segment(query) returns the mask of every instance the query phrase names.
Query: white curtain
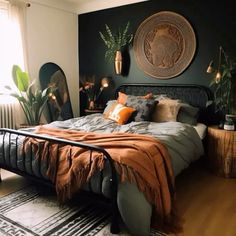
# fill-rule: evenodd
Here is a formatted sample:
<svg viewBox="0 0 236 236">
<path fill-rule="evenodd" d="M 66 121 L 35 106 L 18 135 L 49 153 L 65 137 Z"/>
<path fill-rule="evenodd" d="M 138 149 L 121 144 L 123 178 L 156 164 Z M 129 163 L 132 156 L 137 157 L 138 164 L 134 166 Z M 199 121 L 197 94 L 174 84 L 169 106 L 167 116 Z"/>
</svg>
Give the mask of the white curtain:
<svg viewBox="0 0 236 236">
<path fill-rule="evenodd" d="M 15 64 L 19 65 L 23 70 L 27 70 L 27 54 L 26 45 L 27 45 L 26 38 L 26 3 L 16 0 L 7 0 L 9 1 L 0 0 L 0 92 L 6 93 L 5 85 L 14 86 L 12 75 L 12 66 Z M 3 104 L 12 103 L 18 104 L 18 102 L 14 99 L 12 97 L 0 95 L 0 107 L 2 103 Z M 19 112 L 17 115 L 19 119 Z"/>
<path fill-rule="evenodd" d="M 22 69 L 27 70 L 27 62 L 26 39 L 26 4 L 20 1 L 15 0 L 11 0 L 7 1 L 0 0 L 0 36 L 1 34 L 0 41 L 0 67 L 1 65 L 0 74 L 0 89 L 3 89 L 5 85 L 12 85 L 12 73 L 11 75 L 12 66 L 15 64 L 19 65 Z"/>
</svg>

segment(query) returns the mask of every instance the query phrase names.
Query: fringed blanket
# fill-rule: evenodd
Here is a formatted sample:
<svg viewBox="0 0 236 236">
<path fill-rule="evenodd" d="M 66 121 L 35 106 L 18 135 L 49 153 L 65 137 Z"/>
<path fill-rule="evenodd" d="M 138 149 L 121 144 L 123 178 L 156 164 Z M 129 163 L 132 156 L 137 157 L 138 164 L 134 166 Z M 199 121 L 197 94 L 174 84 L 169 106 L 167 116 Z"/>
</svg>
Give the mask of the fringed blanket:
<svg viewBox="0 0 236 236">
<path fill-rule="evenodd" d="M 174 177 L 168 152 L 164 145 L 154 138 L 150 136 L 136 134 L 124 133 L 100 134 L 88 132 L 81 132 L 63 129 L 45 128 L 39 125 L 34 133 L 48 135 L 59 138 L 96 145 L 105 149 L 110 155 L 114 161 L 115 167 L 120 177 L 120 182 L 127 181 L 137 184 L 139 190 L 143 192 L 148 200 L 155 208 L 155 212 L 159 221 L 158 223 L 159 227 L 161 218 L 161 224 L 166 230 L 174 232 L 179 231 L 178 223 L 176 220 L 175 208 L 173 204 L 174 200 Z M 33 146 L 33 150 L 37 158 L 44 159 L 49 153 L 50 157 L 50 161 L 47 173 L 50 179 L 55 182 L 56 189 L 59 199 L 64 200 L 71 198 L 92 175 L 96 170 L 100 170 L 104 168 L 104 157 L 102 153 L 93 152 L 91 157 L 89 151 L 82 148 L 48 142 L 48 141 L 31 138 L 26 138 L 23 147 L 25 153 Z M 59 162 L 57 171 L 55 168 Z M 92 161 L 90 165 L 90 157 Z"/>
</svg>

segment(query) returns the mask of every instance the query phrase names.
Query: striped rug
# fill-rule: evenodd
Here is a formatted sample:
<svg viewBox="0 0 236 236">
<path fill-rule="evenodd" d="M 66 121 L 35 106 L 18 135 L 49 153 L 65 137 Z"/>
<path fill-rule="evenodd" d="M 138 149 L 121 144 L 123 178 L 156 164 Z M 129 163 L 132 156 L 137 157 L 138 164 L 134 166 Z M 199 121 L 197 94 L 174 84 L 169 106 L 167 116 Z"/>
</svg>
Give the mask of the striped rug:
<svg viewBox="0 0 236 236">
<path fill-rule="evenodd" d="M 20 190 L 0 198 L 0 236 L 85 236 L 110 236 L 109 225 L 110 213 L 108 208 L 103 204 L 98 204 L 83 198 L 77 198 L 65 204 L 61 205 L 57 201 L 55 193 L 46 188 L 39 188 L 35 186 L 28 186 Z M 164 234 L 156 232 L 153 232 L 149 235 L 156 236 L 164 236 Z M 125 229 L 123 229 L 120 235 L 125 236 L 129 235 Z"/>
</svg>

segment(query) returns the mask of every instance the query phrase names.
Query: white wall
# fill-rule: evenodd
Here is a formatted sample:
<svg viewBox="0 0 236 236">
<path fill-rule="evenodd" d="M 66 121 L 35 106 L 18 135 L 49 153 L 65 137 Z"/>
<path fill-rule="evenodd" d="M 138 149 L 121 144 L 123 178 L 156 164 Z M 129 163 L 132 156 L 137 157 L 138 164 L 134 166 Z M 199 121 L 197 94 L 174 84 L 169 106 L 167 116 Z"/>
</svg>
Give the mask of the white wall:
<svg viewBox="0 0 236 236">
<path fill-rule="evenodd" d="M 31 1 L 31 5 L 27 10 L 27 34 L 28 56 L 28 69 L 32 78 L 39 78 L 39 71 L 42 65 L 48 62 L 52 62 L 58 64 L 62 69 L 66 75 L 74 116 L 79 116 L 79 91 L 78 64 L 78 16 L 76 13 L 51 6 Z"/>
<path fill-rule="evenodd" d="M 75 117 L 79 115 L 79 83 L 78 40 L 78 14 L 124 5 L 145 1 L 148 0 L 115 0 L 111 1 L 105 0 L 67 0 L 69 1 L 61 0 L 29 0 L 31 5 L 27 10 L 27 34 L 28 56 L 28 69 L 32 78 L 39 78 L 39 70 L 42 65 L 48 62 L 52 62 L 58 64 L 65 73 L 67 80 L 73 112 Z"/>
</svg>

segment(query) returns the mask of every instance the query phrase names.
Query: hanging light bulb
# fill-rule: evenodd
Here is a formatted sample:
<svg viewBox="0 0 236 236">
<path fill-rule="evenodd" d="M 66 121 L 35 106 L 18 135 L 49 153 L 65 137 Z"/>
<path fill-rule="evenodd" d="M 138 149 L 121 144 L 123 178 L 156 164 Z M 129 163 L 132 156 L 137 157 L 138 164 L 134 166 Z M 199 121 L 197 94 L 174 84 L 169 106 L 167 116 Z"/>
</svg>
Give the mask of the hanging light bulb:
<svg viewBox="0 0 236 236">
<path fill-rule="evenodd" d="M 221 75 L 220 71 L 218 71 L 216 75 L 215 80 L 215 81 L 217 85 L 220 81 L 222 76 Z"/>
</svg>

